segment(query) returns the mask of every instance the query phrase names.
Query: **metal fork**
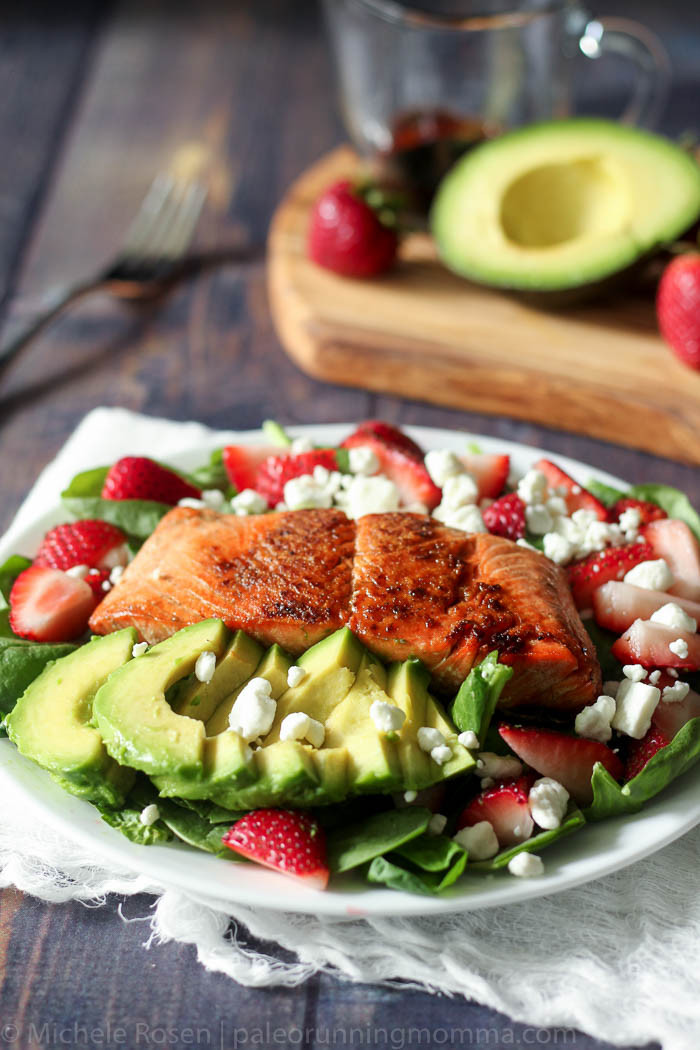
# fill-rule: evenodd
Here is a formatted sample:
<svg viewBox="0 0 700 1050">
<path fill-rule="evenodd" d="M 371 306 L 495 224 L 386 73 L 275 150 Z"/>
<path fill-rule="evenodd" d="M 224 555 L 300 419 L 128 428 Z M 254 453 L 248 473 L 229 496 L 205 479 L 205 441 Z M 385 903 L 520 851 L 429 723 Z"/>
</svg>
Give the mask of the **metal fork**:
<svg viewBox="0 0 700 1050">
<path fill-rule="evenodd" d="M 17 335 L 0 348 L 0 365 L 6 365 L 40 332 L 72 304 L 98 289 L 107 290 L 118 298 L 134 300 L 156 298 L 190 270 L 190 261 L 186 255 L 207 195 L 206 187 L 198 181 L 187 181 L 162 173 L 154 179 L 115 256 L 93 276 L 56 289 L 48 294 L 38 315 Z"/>
</svg>

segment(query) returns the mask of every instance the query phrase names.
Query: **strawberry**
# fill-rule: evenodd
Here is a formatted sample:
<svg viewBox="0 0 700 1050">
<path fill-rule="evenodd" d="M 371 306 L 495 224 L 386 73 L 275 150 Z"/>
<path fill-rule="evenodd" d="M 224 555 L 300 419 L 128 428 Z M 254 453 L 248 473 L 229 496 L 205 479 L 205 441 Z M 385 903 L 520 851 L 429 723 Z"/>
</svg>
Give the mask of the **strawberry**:
<svg viewBox="0 0 700 1050">
<path fill-rule="evenodd" d="M 642 535 L 653 551 L 653 558 L 664 558 L 675 578 L 675 582 L 669 589 L 670 593 L 700 603 L 700 545 L 691 530 L 685 522 L 677 519 L 666 519 L 651 522 L 643 528 Z"/>
<path fill-rule="evenodd" d="M 128 559 L 125 535 L 118 527 L 103 521 L 90 519 L 59 525 L 48 531 L 45 535 L 33 564 L 64 570 L 80 565 L 97 568 L 125 564 Z"/>
<path fill-rule="evenodd" d="M 686 723 L 692 719 L 700 717 L 700 694 L 690 689 L 683 701 L 666 702 L 663 698 L 663 691 L 664 687 L 675 684 L 676 680 L 663 673 L 657 684 L 662 691 L 662 699 L 656 708 L 652 716 L 652 728 L 655 727 L 671 742 L 676 734 Z"/>
<path fill-rule="evenodd" d="M 627 782 L 640 773 L 647 763 L 657 752 L 670 743 L 670 739 L 656 726 L 652 725 L 641 740 L 630 739 L 627 747 L 624 774 L 624 781 Z"/>
<path fill-rule="evenodd" d="M 402 505 L 406 506 L 420 502 L 432 511 L 441 501 L 441 491 L 431 479 L 421 457 L 417 458 L 413 450 L 407 452 L 401 444 L 387 444 L 375 434 L 356 432 L 343 442 L 342 447 L 349 448 L 363 446 L 372 449 L 380 464 L 380 471 L 397 485 Z"/>
<path fill-rule="evenodd" d="M 675 257 L 664 270 L 657 292 L 656 309 L 660 332 L 678 358 L 687 365 L 695 369 L 700 369 L 700 253 L 689 253 Z"/>
<path fill-rule="evenodd" d="M 289 454 L 282 451 L 278 446 L 270 445 L 261 446 L 231 445 L 224 448 L 222 454 L 223 463 L 229 480 L 239 493 L 247 489 L 255 489 L 258 474 L 261 464 L 271 456 L 278 457 Z"/>
<path fill-rule="evenodd" d="M 632 509 L 639 511 L 640 517 L 640 526 L 645 525 L 652 521 L 666 518 L 667 514 L 663 509 L 653 502 L 631 498 L 622 498 L 615 503 L 608 511 L 608 520 L 615 523 L 618 522 L 622 514 L 626 511 Z"/>
<path fill-rule="evenodd" d="M 10 608 L 9 622 L 14 633 L 23 638 L 43 642 L 64 642 L 73 640 L 86 630 L 89 618 L 96 604 L 92 589 L 86 582 L 52 567 L 32 565 L 18 576 L 12 587 L 9 600 Z"/>
<path fill-rule="evenodd" d="M 90 587 L 98 604 L 104 597 L 106 592 L 109 588 L 105 589 L 104 584 L 108 582 L 110 578 L 110 569 L 91 569 L 85 577 L 85 581 Z"/>
<path fill-rule="evenodd" d="M 273 809 L 260 809 L 247 814 L 237 821 L 223 837 L 222 841 L 233 851 L 260 864 L 296 878 L 315 889 L 324 889 L 328 883 L 329 871 L 326 859 L 325 835 L 319 824 L 306 813 Z"/>
<path fill-rule="evenodd" d="M 498 732 L 516 755 L 541 775 L 551 777 L 561 783 L 579 804 L 586 805 L 592 801 L 591 777 L 596 763 L 601 762 L 616 780 L 623 776 L 623 764 L 614 752 L 603 743 L 569 735 L 561 731 L 501 725 Z"/>
<path fill-rule="evenodd" d="M 700 624 L 700 603 L 674 596 L 668 593 L 639 587 L 623 582 L 611 581 L 598 588 L 593 595 L 593 608 L 596 621 L 600 626 L 619 634 L 625 631 L 637 620 L 650 620 L 653 613 L 669 602 L 675 602 Z"/>
<path fill-rule="evenodd" d="M 526 529 L 525 504 L 515 492 L 502 496 L 482 511 L 483 521 L 490 533 L 514 540 L 524 537 Z"/>
<path fill-rule="evenodd" d="M 480 453 L 461 453 L 457 456 L 465 469 L 474 477 L 479 489 L 479 497 L 495 499 L 501 495 L 505 486 L 510 470 L 510 456 L 502 454 Z"/>
<path fill-rule="evenodd" d="M 407 454 L 420 461 L 424 460 L 424 452 L 417 443 L 397 427 L 392 424 L 378 420 L 370 420 L 361 423 L 343 443 L 343 447 L 349 448 L 361 445 L 365 443 L 363 439 L 368 436 L 378 439 L 386 446 L 402 450 Z"/>
<path fill-rule="evenodd" d="M 637 663 L 647 668 L 665 668 L 669 667 L 694 671 L 700 670 L 700 635 L 683 631 L 655 622 L 636 620 L 626 632 L 612 645 L 612 654 L 623 664 Z M 670 650 L 669 646 L 680 638 L 688 645 L 688 655 L 682 657 Z"/>
<path fill-rule="evenodd" d="M 140 499 L 175 505 L 183 498 L 200 498 L 201 491 L 186 481 L 176 473 L 145 457 L 124 457 L 111 467 L 104 482 L 102 493 L 102 499 L 115 500 Z"/>
<path fill-rule="evenodd" d="M 594 592 L 604 584 L 612 580 L 621 581 L 626 573 L 636 565 L 655 557 L 651 547 L 644 540 L 624 546 L 607 548 L 601 551 L 593 553 L 586 558 L 569 566 L 568 570 L 569 580 L 575 602 L 579 609 L 591 608 Z"/>
<path fill-rule="evenodd" d="M 286 454 L 270 456 L 261 464 L 256 478 L 254 488 L 268 503 L 271 508 L 283 501 L 285 483 L 294 478 L 313 473 L 315 467 L 320 466 L 332 471 L 337 469 L 336 452 L 331 449 L 319 449 L 313 451 L 294 454 Z"/>
<path fill-rule="evenodd" d="M 482 821 L 487 821 L 491 823 L 501 847 L 510 847 L 526 840 L 533 834 L 534 826 L 528 803 L 529 791 L 534 780 L 533 776 L 524 776 L 517 779 L 504 781 L 480 793 L 467 805 L 458 820 L 458 828 L 472 826 Z"/>
<path fill-rule="evenodd" d="M 538 470 L 544 474 L 551 490 L 562 488 L 565 492 L 564 497 L 570 514 L 579 509 L 585 509 L 594 512 L 599 520 L 606 521 L 608 517 L 608 510 L 600 501 L 554 463 L 546 459 L 542 459 L 535 464 L 533 469 Z"/>
<path fill-rule="evenodd" d="M 387 271 L 395 261 L 398 245 L 397 233 L 382 223 L 378 215 L 354 189 L 350 181 L 344 180 L 333 184 L 318 198 L 312 210 L 307 245 L 308 257 L 322 267 L 344 276 L 368 277 Z"/>
</svg>

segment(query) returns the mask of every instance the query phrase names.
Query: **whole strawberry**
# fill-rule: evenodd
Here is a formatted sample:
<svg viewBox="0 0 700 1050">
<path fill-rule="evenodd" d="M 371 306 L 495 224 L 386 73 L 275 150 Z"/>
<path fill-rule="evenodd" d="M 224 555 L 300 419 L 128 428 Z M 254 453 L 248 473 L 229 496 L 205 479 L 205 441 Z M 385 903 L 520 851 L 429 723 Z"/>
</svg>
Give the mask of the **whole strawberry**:
<svg viewBox="0 0 700 1050">
<path fill-rule="evenodd" d="M 666 267 L 659 285 L 656 304 L 658 324 L 662 335 L 679 359 L 692 368 L 700 370 L 700 253 L 689 253 L 677 257 Z"/>
<path fill-rule="evenodd" d="M 309 257 L 320 266 L 345 276 L 368 277 L 387 271 L 396 259 L 398 239 L 395 231 L 382 223 L 378 215 L 362 197 L 348 179 L 332 184 L 317 200 L 312 210 L 307 247 Z"/>
</svg>

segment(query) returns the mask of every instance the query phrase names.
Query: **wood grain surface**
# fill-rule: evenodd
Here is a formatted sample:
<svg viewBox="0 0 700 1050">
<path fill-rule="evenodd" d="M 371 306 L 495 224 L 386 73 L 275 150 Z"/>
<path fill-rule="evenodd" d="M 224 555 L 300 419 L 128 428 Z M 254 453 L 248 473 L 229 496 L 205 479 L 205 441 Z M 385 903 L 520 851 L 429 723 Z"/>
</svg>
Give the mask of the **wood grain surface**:
<svg viewBox="0 0 700 1050">
<path fill-rule="evenodd" d="M 346 421 L 369 416 L 481 432 L 552 449 L 636 480 L 661 479 L 682 487 L 700 504 L 698 469 L 605 442 L 478 411 L 465 412 L 318 382 L 301 372 L 282 351 L 272 325 L 267 302 L 264 246 L 271 215 L 291 182 L 317 158 L 342 141 L 318 14 L 313 0 L 231 0 L 227 3 L 179 0 L 65 1 L 18 0 L 4 5 L 0 40 L 0 219 L 0 259 L 7 326 L 25 316 L 46 288 L 81 274 L 110 253 L 153 176 L 186 141 L 205 142 L 214 157 L 211 198 L 199 232 L 202 244 L 235 248 L 235 261 L 182 287 L 155 307 L 133 310 L 101 297 L 86 302 L 35 343 L 0 378 L 0 527 L 6 527 L 34 479 L 89 408 L 106 403 L 217 426 L 253 427 L 269 416 L 286 423 Z M 489 1049 L 540 1044 L 595 1050 L 607 1045 L 579 1033 L 539 1032 L 472 1003 L 402 989 L 357 986 L 323 975 L 294 988 L 246 988 L 202 969 L 190 945 L 143 945 L 148 939 L 149 898 L 110 899 L 102 909 L 73 903 L 52 906 L 9 889 L 0 891 L 0 1047 L 59 1046 L 244 1046 L 234 1029 L 246 1031 L 249 1047 L 282 1045 L 259 1028 L 269 1019 L 286 1032 L 285 1045 L 328 1046 L 328 1026 L 347 1036 L 352 1028 L 374 1032 L 376 1047 L 445 1046 L 445 1033 L 453 1027 L 452 1045 Z M 672 47 L 679 81 L 669 112 L 670 131 L 683 132 L 696 110 L 700 54 L 686 23 L 676 25 L 672 6 L 618 2 L 617 12 L 653 22 Z M 626 84 L 600 67 L 612 111 L 621 101 Z M 421 1026 L 423 1034 L 409 1042 L 409 1026 Z"/>
</svg>

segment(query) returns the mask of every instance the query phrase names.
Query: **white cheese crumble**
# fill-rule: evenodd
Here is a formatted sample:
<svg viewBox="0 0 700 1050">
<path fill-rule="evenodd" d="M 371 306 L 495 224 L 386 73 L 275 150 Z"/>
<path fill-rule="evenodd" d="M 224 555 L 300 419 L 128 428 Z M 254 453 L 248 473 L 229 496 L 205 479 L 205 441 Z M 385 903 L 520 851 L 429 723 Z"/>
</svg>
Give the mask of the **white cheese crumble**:
<svg viewBox="0 0 700 1050">
<path fill-rule="evenodd" d="M 432 815 L 428 824 L 427 831 L 429 835 L 441 835 L 445 828 L 447 823 L 447 816 L 437 813 Z"/>
<path fill-rule="evenodd" d="M 479 494 L 478 485 L 471 475 L 467 472 L 447 478 L 443 486 L 441 504 L 444 508 L 454 509 L 475 504 Z"/>
<path fill-rule="evenodd" d="M 314 451 L 314 445 L 310 438 L 306 436 L 300 436 L 293 439 L 289 448 L 290 453 L 293 455 L 298 455 Z"/>
<path fill-rule="evenodd" d="M 548 489 L 548 483 L 546 477 L 542 471 L 532 469 L 523 476 L 518 483 L 517 488 L 517 494 L 526 505 L 533 504 L 543 504 L 547 495 Z"/>
<path fill-rule="evenodd" d="M 209 684 L 213 677 L 216 667 L 216 653 L 209 651 L 205 651 L 198 656 L 195 666 L 195 677 L 201 682 L 205 684 Z"/>
<path fill-rule="evenodd" d="M 657 685 L 661 677 L 661 671 L 657 669 L 650 673 L 648 677 L 650 684 Z"/>
<path fill-rule="evenodd" d="M 267 510 L 267 503 L 259 493 L 252 489 L 245 489 L 231 498 L 231 506 L 233 513 L 239 516 L 262 514 Z"/>
<path fill-rule="evenodd" d="M 208 509 L 219 511 L 222 509 L 226 501 L 223 493 L 218 489 L 208 489 L 203 491 L 202 492 L 202 500 Z"/>
<path fill-rule="evenodd" d="M 674 584 L 674 577 L 665 559 L 656 559 L 642 562 L 631 569 L 624 575 L 624 582 L 645 589 L 665 591 Z"/>
<path fill-rule="evenodd" d="M 450 761 L 453 756 L 452 750 L 450 746 L 445 744 L 431 748 L 430 755 L 431 759 L 441 766 Z"/>
<path fill-rule="evenodd" d="M 626 679 L 619 685 L 616 701 L 616 712 L 611 724 L 613 728 L 635 739 L 641 739 L 651 726 L 651 718 L 659 702 L 661 694 L 657 687 L 639 682 L 634 682 Z"/>
<path fill-rule="evenodd" d="M 116 565 L 111 569 L 109 577 L 109 581 L 112 586 L 115 586 L 121 579 L 124 573 L 124 566 L 120 565 Z"/>
<path fill-rule="evenodd" d="M 423 751 L 430 753 L 434 748 L 445 745 L 445 739 L 443 735 L 439 730 L 429 727 L 420 727 L 417 732 L 417 738 L 419 746 Z"/>
<path fill-rule="evenodd" d="M 291 688 L 298 686 L 307 676 L 307 672 L 304 668 L 297 665 L 291 665 L 287 674 L 287 685 Z"/>
<path fill-rule="evenodd" d="M 258 676 L 249 680 L 243 688 L 237 698 L 229 715 L 229 729 L 238 733 L 242 738 L 248 742 L 266 734 L 271 727 L 275 716 L 277 704 L 275 699 L 271 695 L 271 683 L 265 679 Z"/>
<path fill-rule="evenodd" d="M 110 591 L 112 587 L 112 583 L 108 580 L 104 580 L 101 585 L 101 590 L 106 593 Z"/>
<path fill-rule="evenodd" d="M 405 712 L 395 705 L 379 700 L 375 700 L 370 707 L 370 716 L 375 726 L 380 732 L 387 733 L 399 731 L 403 726 L 406 716 Z"/>
<path fill-rule="evenodd" d="M 160 817 L 160 812 L 158 806 L 155 804 L 150 804 L 143 808 L 139 816 L 139 820 L 142 825 L 146 827 L 149 827 L 156 823 Z"/>
<path fill-rule="evenodd" d="M 352 518 L 358 518 L 368 514 L 393 512 L 398 510 L 400 500 L 398 487 L 388 478 L 381 475 L 367 477 L 360 475 L 355 475 L 348 486 L 339 497 L 338 502 L 348 516 Z"/>
<path fill-rule="evenodd" d="M 641 682 L 646 678 L 647 674 L 646 669 L 641 665 L 637 664 L 623 665 L 623 675 L 628 679 L 634 682 Z"/>
<path fill-rule="evenodd" d="M 518 777 L 523 773 L 522 763 L 518 759 L 511 756 L 502 756 L 489 752 L 479 752 L 474 772 L 480 778 L 490 777 L 496 779 L 506 779 Z"/>
<path fill-rule="evenodd" d="M 325 738 L 325 728 L 322 723 L 303 712 L 292 712 L 283 719 L 280 728 L 280 740 L 305 740 L 316 748 L 321 748 Z"/>
<path fill-rule="evenodd" d="M 641 513 L 638 507 L 628 507 L 619 517 L 618 522 L 619 526 L 625 533 L 638 530 L 641 524 Z"/>
<path fill-rule="evenodd" d="M 524 851 L 515 855 L 508 863 L 508 869 L 511 874 L 517 877 L 534 877 L 541 876 L 544 872 L 544 864 L 539 856 Z"/>
<path fill-rule="evenodd" d="M 575 551 L 575 547 L 566 537 L 555 532 L 546 532 L 543 538 L 543 547 L 545 556 L 554 562 L 559 565 L 565 565 L 574 558 Z"/>
<path fill-rule="evenodd" d="M 380 461 L 372 449 L 366 446 L 358 446 L 349 449 L 348 456 L 348 463 L 349 469 L 352 474 L 369 476 L 377 473 L 380 468 Z"/>
<path fill-rule="evenodd" d="M 480 747 L 480 743 L 476 734 L 472 731 L 466 731 L 459 734 L 457 739 L 460 744 L 467 749 L 476 750 Z"/>
<path fill-rule="evenodd" d="M 551 531 L 554 525 L 554 521 L 550 512 L 544 505 L 538 504 L 526 505 L 525 514 L 528 531 L 535 535 L 543 535 Z"/>
<path fill-rule="evenodd" d="M 448 478 L 464 473 L 464 466 L 453 451 L 444 449 L 428 451 L 425 457 L 425 466 L 431 479 L 437 487 L 442 488 Z"/>
<path fill-rule="evenodd" d="M 688 656 L 689 651 L 687 642 L 683 638 L 678 638 L 669 644 L 669 650 L 681 660 L 685 660 Z"/>
<path fill-rule="evenodd" d="M 458 529 L 470 533 L 487 533 L 481 512 L 476 505 L 467 505 L 456 508 L 451 508 L 441 503 L 433 512 L 433 517 L 449 527 Z"/>
<path fill-rule="evenodd" d="M 177 506 L 185 508 L 201 510 L 206 508 L 206 504 L 203 499 L 190 497 L 186 497 L 179 500 Z"/>
<path fill-rule="evenodd" d="M 137 658 L 145 654 L 149 647 L 148 643 L 144 641 L 133 644 L 132 651 L 132 657 Z"/>
<path fill-rule="evenodd" d="M 538 826 L 546 830 L 558 828 L 566 812 L 569 798 L 569 792 L 561 783 L 551 777 L 544 777 L 535 781 L 529 793 L 528 798 L 529 809 L 533 819 Z"/>
<path fill-rule="evenodd" d="M 582 709 L 577 715 L 575 721 L 575 731 L 579 736 L 605 743 L 612 737 L 611 723 L 616 711 L 616 701 L 612 696 L 603 694 L 591 705 Z"/>
<path fill-rule="evenodd" d="M 409 804 L 413 803 L 417 797 L 417 791 L 412 789 L 404 792 L 403 797 L 404 801 Z"/>
<path fill-rule="evenodd" d="M 690 687 L 687 682 L 677 681 L 672 686 L 667 686 L 663 689 L 661 698 L 663 702 L 672 703 L 683 701 L 686 697 L 689 691 Z"/>
<path fill-rule="evenodd" d="M 481 821 L 471 826 L 462 828 L 453 836 L 453 840 L 467 851 L 469 860 L 476 861 L 489 859 L 499 852 L 499 844 L 493 826 L 489 821 Z"/>
<path fill-rule="evenodd" d="M 674 602 L 669 602 L 653 613 L 650 618 L 651 622 L 660 623 L 670 627 L 676 630 L 694 633 L 697 631 L 697 621 L 688 615 L 679 605 Z"/>
<path fill-rule="evenodd" d="M 90 570 L 87 565 L 75 565 L 65 571 L 67 575 L 75 579 L 84 580 L 87 576 Z"/>
<path fill-rule="evenodd" d="M 327 509 L 331 507 L 333 502 L 332 493 L 312 475 L 307 474 L 290 479 L 285 483 L 283 492 L 285 506 L 292 511 L 302 509 L 312 509 L 316 508 Z"/>
</svg>

